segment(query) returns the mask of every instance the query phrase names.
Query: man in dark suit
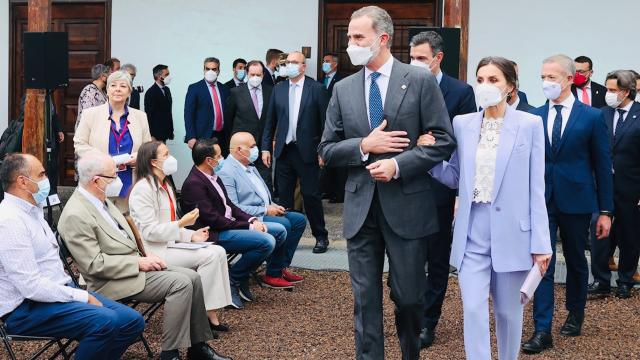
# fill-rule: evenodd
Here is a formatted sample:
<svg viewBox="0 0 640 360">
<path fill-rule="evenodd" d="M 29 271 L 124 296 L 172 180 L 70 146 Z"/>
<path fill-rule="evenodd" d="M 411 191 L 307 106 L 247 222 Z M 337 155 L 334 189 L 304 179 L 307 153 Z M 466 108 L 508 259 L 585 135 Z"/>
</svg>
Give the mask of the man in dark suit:
<svg viewBox="0 0 640 360">
<path fill-rule="evenodd" d="M 276 257 L 282 258 L 286 249 L 282 246 L 285 242 L 287 233 L 283 225 L 272 223 L 262 223 L 259 219 L 244 212 L 230 200 L 223 182 L 217 174 L 221 169 L 225 160 L 221 155 L 221 149 L 215 139 L 201 139 L 196 141 L 192 149 L 192 156 L 194 165 L 184 183 L 182 189 L 182 203 L 185 213 L 198 208 L 199 216 L 192 228 L 197 229 L 209 226 L 209 241 L 221 246 L 229 253 L 242 254 L 241 258 L 230 267 L 229 272 L 232 301 L 232 306 L 238 309 L 243 309 L 243 301 L 253 301 L 254 297 L 249 289 L 248 282 L 250 273 L 254 271 L 273 253 L 268 265 Z M 292 284 L 282 278 L 281 273 L 278 278 L 268 283 L 269 287 L 276 288 L 293 288 Z M 272 270 L 270 264 L 267 273 Z"/>
<path fill-rule="evenodd" d="M 133 83 L 137 73 L 137 68 L 133 64 L 127 63 L 121 66 L 121 71 L 125 71 L 131 76 L 132 90 L 129 99 L 128 106 L 136 109 L 140 110 L 140 95 L 143 91 L 142 86 L 133 86 Z"/>
<path fill-rule="evenodd" d="M 217 80 L 220 70 L 220 63 L 218 59 L 214 57 L 209 57 L 204 60 L 204 79 L 190 85 L 187 92 L 185 101 L 184 110 L 185 131 L 186 131 L 185 141 L 191 149 L 198 138 L 199 139 L 216 137 L 221 147 L 223 156 L 228 155 L 229 135 L 231 124 L 224 117 L 224 105 L 228 96 L 229 89 Z"/>
<path fill-rule="evenodd" d="M 233 61 L 233 78 L 224 84 L 227 88 L 231 89 L 235 87 L 239 86 L 244 83 L 247 76 L 246 68 L 247 64 L 246 59 L 238 58 Z"/>
<path fill-rule="evenodd" d="M 344 188 L 347 176 L 347 169 L 342 167 L 324 167 L 321 171 L 321 185 L 322 191 L 326 197 L 328 197 L 330 203 L 342 203 L 344 200 Z M 324 86 L 327 90 L 330 97 L 332 93 L 334 85 L 344 77 L 338 72 L 339 63 L 339 59 L 337 55 L 332 53 L 328 53 L 323 56 L 322 71 L 324 75 L 322 82 Z"/>
<path fill-rule="evenodd" d="M 283 51 L 276 49 L 269 49 L 266 54 L 265 59 L 265 64 L 263 64 L 263 74 L 264 72 L 263 80 L 263 84 L 266 85 L 275 86 L 278 77 L 276 71 L 279 64 L 279 60 L 280 54 L 283 54 Z"/>
<path fill-rule="evenodd" d="M 290 52 L 287 58 L 287 68 L 289 79 L 276 85 L 273 90 L 268 107 L 268 112 L 262 142 L 262 160 L 267 167 L 271 166 L 272 153 L 276 161 L 275 175 L 278 187 L 281 204 L 287 209 L 294 208 L 294 195 L 296 184 L 299 179 L 305 209 L 316 244 L 313 251 L 319 253 L 325 252 L 328 246 L 328 233 L 325 227 L 324 213 L 321 199 L 319 179 L 320 161 L 317 150 L 324 125 L 328 98 L 327 93 L 320 83 L 305 75 L 306 66 L 305 57 L 301 52 Z"/>
<path fill-rule="evenodd" d="M 435 329 L 440 318 L 448 282 L 449 268 L 449 261 L 452 239 L 452 228 L 456 191 L 449 188 L 434 180 L 432 185 L 439 223 L 439 231 L 431 236 L 427 243 L 427 251 L 426 258 L 428 265 L 427 290 L 425 297 L 425 307 L 421 335 L 421 347 L 430 347 L 435 339 Z M 438 33 L 433 31 L 426 31 L 415 35 L 410 42 L 410 52 L 411 64 L 425 69 L 435 76 L 443 96 L 451 122 L 455 116 L 475 112 L 476 108 L 474 92 L 471 86 L 446 74 L 441 70 L 440 65 L 444 56 L 444 41 Z"/>
<path fill-rule="evenodd" d="M 167 65 L 158 64 L 153 69 L 153 75 L 155 82 L 147 91 L 144 98 L 144 109 L 147 114 L 151 136 L 157 140 L 164 142 L 168 139 L 174 140 L 174 130 L 172 112 L 172 98 L 171 93 L 166 80 L 171 76 Z"/>
<path fill-rule="evenodd" d="M 551 332 L 554 307 L 554 283 L 556 236 L 559 228 L 563 252 L 567 266 L 566 295 L 566 308 L 569 313 L 560 333 L 565 336 L 580 336 L 583 322 L 588 282 L 588 266 L 584 251 L 588 240 L 588 230 L 592 213 L 599 213 L 596 230 L 598 239 L 607 237 L 610 229 L 613 206 L 611 147 L 604 118 L 600 110 L 581 104 L 571 93 L 571 85 L 575 71 L 575 65 L 572 59 L 564 55 L 555 55 L 544 60 L 541 73 L 544 94 L 550 102 L 532 112 L 543 119 L 546 142 L 545 192 L 551 237 L 551 243 L 554 254 L 548 269 L 535 294 L 533 312 L 536 333 L 522 347 L 525 352 L 538 353 L 552 346 Z"/>
<path fill-rule="evenodd" d="M 619 70 L 608 74 L 605 83 L 607 90 L 606 100 L 608 105 L 602 109 L 612 143 L 613 162 L 614 202 L 614 220 L 610 238 L 616 242 L 620 250 L 618 269 L 618 287 L 616 296 L 625 299 L 631 296 L 630 290 L 636 284 L 633 278 L 636 271 L 640 252 L 640 244 L 637 237 L 640 232 L 640 212 L 638 207 L 640 199 L 640 119 L 640 103 L 634 102 L 636 91 L 635 75 L 631 71 Z M 591 241 L 591 264 L 595 282 L 589 286 L 589 295 L 595 297 L 606 296 L 610 294 L 611 273 L 608 266 L 610 244 L 608 239 Z"/>
<path fill-rule="evenodd" d="M 247 66 L 248 76 L 248 82 L 231 90 L 225 109 L 225 118 L 232 122 L 232 126 L 231 135 L 240 132 L 247 132 L 253 135 L 254 139 L 262 139 L 264 128 L 269 107 L 269 102 L 273 88 L 263 83 L 263 77 L 264 77 L 262 64 L 258 61 L 254 60 L 249 62 Z M 267 185 L 270 191 L 273 192 L 273 186 L 271 170 L 264 165 L 262 161 L 256 161 L 254 164 Z"/>
<path fill-rule="evenodd" d="M 426 247 L 431 235 L 437 233 L 439 228 L 431 178 L 424 173 L 450 156 L 455 147 L 452 127 L 444 100 L 434 76 L 428 72 L 395 60 L 390 51 L 393 34 L 393 22 L 387 12 L 375 5 L 359 9 L 352 14 L 348 30 L 350 60 L 355 65 L 365 65 L 360 71 L 336 84 L 327 113 L 327 119 L 319 151 L 328 166 L 349 166 L 349 174 L 346 186 L 344 213 L 344 235 L 347 241 L 350 274 L 354 296 L 356 353 L 357 359 L 382 359 L 384 355 L 382 316 L 382 275 L 385 251 L 389 258 L 389 284 L 395 307 L 395 322 L 404 359 L 419 359 L 420 335 L 425 303 L 426 280 L 424 271 Z M 430 131 L 436 139 L 435 147 L 416 146 L 416 138 Z M 380 50 L 368 54 L 357 47 L 372 47 Z"/>
<path fill-rule="evenodd" d="M 605 95 L 607 91 L 604 86 L 590 80 L 593 74 L 593 64 L 591 59 L 586 56 L 577 56 L 574 61 L 576 68 L 576 72 L 571 90 L 574 96 L 582 103 L 596 108 L 601 108 L 606 106 Z"/>
</svg>

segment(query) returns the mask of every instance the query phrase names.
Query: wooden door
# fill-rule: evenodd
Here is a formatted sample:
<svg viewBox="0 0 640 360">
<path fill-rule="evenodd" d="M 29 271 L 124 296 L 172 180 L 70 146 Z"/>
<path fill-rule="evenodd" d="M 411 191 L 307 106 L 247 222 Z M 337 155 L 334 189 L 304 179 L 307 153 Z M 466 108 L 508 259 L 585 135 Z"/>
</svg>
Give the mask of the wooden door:
<svg viewBox="0 0 640 360">
<path fill-rule="evenodd" d="M 67 87 L 58 89 L 54 92 L 53 97 L 57 112 L 65 137 L 59 152 L 59 185 L 75 186 L 74 175 L 74 150 L 73 145 L 74 127 L 77 115 L 77 107 L 79 94 L 84 86 L 91 82 L 91 69 L 93 65 L 104 62 L 110 55 L 110 0 L 85 2 L 67 1 L 63 3 L 54 1 L 52 7 L 52 22 L 51 31 L 68 32 L 69 82 Z M 23 81 L 23 34 L 27 29 L 27 3 L 15 2 L 11 4 L 11 18 L 10 53 L 12 54 L 10 66 L 10 111 L 11 119 L 17 118 L 20 112 L 20 101 L 25 91 Z"/>
<path fill-rule="evenodd" d="M 368 5 L 376 5 L 385 9 L 393 19 L 394 25 L 394 35 L 391 52 L 400 61 L 409 63 L 409 29 L 413 27 L 437 26 L 441 24 L 438 0 L 408 1 L 359 1 L 325 0 L 321 3 L 320 40 L 319 63 L 322 63 L 322 54 L 329 52 L 339 55 L 339 71 L 347 75 L 356 72 L 360 68 L 352 65 L 346 52 L 347 44 L 347 30 L 350 16 L 355 10 Z M 319 69 L 319 79 L 322 71 Z"/>
</svg>

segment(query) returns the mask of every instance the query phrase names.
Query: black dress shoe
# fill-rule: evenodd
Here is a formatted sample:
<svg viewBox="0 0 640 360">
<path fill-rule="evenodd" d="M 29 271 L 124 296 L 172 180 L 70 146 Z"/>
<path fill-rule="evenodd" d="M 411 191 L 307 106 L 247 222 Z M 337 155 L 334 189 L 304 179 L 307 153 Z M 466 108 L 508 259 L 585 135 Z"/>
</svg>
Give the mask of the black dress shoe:
<svg viewBox="0 0 640 360">
<path fill-rule="evenodd" d="M 627 299 L 631 297 L 631 288 L 629 285 L 625 284 L 619 284 L 616 293 L 616 297 L 620 298 L 621 299 Z"/>
<path fill-rule="evenodd" d="M 435 340 L 435 333 L 434 329 L 424 328 L 421 330 L 420 337 L 420 343 L 421 349 L 427 348 L 431 346 Z"/>
<path fill-rule="evenodd" d="M 522 345 L 523 352 L 530 354 L 536 354 L 541 352 L 546 349 L 553 348 L 553 341 L 552 337 L 550 333 L 540 331 L 535 333 L 529 340 Z"/>
<path fill-rule="evenodd" d="M 583 322 L 584 318 L 584 314 L 578 314 L 570 312 L 567 318 L 560 331 L 562 335 L 574 337 L 581 335 L 581 329 Z"/>
<path fill-rule="evenodd" d="M 327 250 L 329 243 L 328 239 L 326 238 L 325 238 L 320 237 L 316 238 L 316 244 L 312 251 L 314 253 L 325 253 Z"/>
<path fill-rule="evenodd" d="M 217 324 L 219 325 L 214 325 L 214 324 L 210 322 L 210 326 L 212 330 L 213 331 L 222 332 L 226 332 L 230 331 L 230 327 L 226 324 L 222 323 Z"/>
<path fill-rule="evenodd" d="M 191 346 L 188 350 L 187 355 L 187 359 L 192 360 L 232 360 L 232 357 L 226 357 L 215 352 L 215 350 L 203 342 L 204 343 L 195 344 Z"/>
<path fill-rule="evenodd" d="M 588 288 L 588 297 L 589 299 L 593 299 L 602 298 L 610 295 L 611 291 L 610 285 L 604 283 L 599 281 L 594 281 Z"/>
</svg>

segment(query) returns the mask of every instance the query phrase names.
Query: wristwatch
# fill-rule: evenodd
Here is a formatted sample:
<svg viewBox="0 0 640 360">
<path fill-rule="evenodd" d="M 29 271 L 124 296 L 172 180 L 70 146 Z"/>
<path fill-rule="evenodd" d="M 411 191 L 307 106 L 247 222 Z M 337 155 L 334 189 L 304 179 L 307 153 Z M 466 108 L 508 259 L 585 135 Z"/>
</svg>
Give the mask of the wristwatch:
<svg viewBox="0 0 640 360">
<path fill-rule="evenodd" d="M 601 210 L 600 213 L 600 215 L 604 215 L 609 217 L 611 218 L 613 217 L 613 213 L 610 211 Z"/>
</svg>

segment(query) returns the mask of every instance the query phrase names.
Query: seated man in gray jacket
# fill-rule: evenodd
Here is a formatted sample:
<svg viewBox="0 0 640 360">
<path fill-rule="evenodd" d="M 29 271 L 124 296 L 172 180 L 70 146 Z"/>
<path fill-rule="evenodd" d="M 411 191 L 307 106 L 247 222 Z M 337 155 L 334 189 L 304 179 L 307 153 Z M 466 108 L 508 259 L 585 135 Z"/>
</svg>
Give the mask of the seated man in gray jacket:
<svg viewBox="0 0 640 360">
<path fill-rule="evenodd" d="M 304 281 L 303 277 L 292 273 L 287 269 L 290 265 L 293 257 L 306 226 L 306 218 L 303 214 L 286 210 L 273 202 L 267 186 L 253 163 L 258 159 L 259 151 L 253 136 L 247 132 L 238 132 L 233 135 L 230 141 L 230 152 L 219 175 L 225 186 L 230 200 L 246 213 L 256 217 L 266 223 L 279 223 L 285 227 L 287 234 L 284 246 L 285 255 L 282 260 L 282 277 L 289 282 L 294 283 Z"/>
</svg>

